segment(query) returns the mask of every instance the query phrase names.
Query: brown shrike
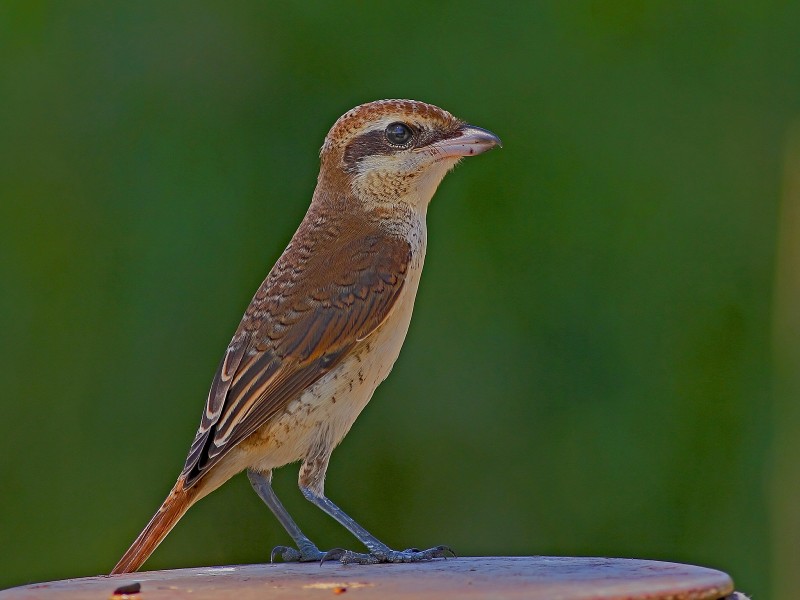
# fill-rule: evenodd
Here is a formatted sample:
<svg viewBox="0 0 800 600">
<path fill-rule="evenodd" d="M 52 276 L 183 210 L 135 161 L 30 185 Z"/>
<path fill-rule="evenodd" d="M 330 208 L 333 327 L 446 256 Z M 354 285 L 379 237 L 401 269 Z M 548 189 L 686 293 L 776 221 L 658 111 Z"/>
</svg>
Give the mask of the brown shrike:
<svg viewBox="0 0 800 600">
<path fill-rule="evenodd" d="M 190 506 L 246 468 L 251 484 L 292 538 L 297 547 L 276 546 L 272 554 L 288 561 L 338 560 L 344 563 L 414 562 L 444 556 L 452 551 L 444 545 L 425 550 L 392 550 L 353 520 L 324 495 L 324 481 L 329 458 L 396 361 L 409 326 L 426 250 L 426 210 L 443 176 L 465 156 L 476 155 L 501 144 L 492 132 L 465 123 L 438 107 L 412 100 L 382 100 L 358 106 L 339 118 L 326 137 L 321 150 L 321 168 L 311 205 L 294 236 L 256 293 L 230 343 L 213 380 L 199 428 L 180 477 L 162 505 L 111 573 L 137 571 Z M 368 554 L 339 549 L 323 552 L 306 537 L 277 498 L 271 486 L 272 469 L 300 460 L 299 487 L 306 498 L 345 527 L 368 549 Z"/>
</svg>

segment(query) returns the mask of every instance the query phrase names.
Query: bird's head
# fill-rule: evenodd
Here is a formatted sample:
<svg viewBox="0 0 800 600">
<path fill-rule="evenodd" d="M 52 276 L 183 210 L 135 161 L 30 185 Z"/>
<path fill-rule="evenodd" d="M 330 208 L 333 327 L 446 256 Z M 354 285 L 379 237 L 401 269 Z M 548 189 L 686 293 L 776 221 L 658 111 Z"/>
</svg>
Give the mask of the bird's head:
<svg viewBox="0 0 800 600">
<path fill-rule="evenodd" d="M 441 108 L 418 101 L 408 100 L 381 100 L 361 105 L 349 111 L 337 120 L 326 137 L 321 153 L 320 182 L 330 176 L 348 186 L 354 195 L 366 203 L 389 203 L 406 202 L 424 211 L 443 176 L 464 157 L 479 154 L 501 144 L 499 138 L 491 132 L 465 123 Z"/>
</svg>

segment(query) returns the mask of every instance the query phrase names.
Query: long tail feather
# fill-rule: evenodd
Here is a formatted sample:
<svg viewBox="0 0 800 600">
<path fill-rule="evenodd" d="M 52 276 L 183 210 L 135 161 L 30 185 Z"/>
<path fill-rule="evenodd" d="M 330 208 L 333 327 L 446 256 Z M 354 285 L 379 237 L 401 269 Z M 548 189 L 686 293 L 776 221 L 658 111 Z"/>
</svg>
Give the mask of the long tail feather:
<svg viewBox="0 0 800 600">
<path fill-rule="evenodd" d="M 197 487 L 184 489 L 184 479 L 181 477 L 154 516 L 125 553 L 111 572 L 112 575 L 137 571 L 171 530 L 178 521 L 194 502 L 197 496 Z"/>
</svg>

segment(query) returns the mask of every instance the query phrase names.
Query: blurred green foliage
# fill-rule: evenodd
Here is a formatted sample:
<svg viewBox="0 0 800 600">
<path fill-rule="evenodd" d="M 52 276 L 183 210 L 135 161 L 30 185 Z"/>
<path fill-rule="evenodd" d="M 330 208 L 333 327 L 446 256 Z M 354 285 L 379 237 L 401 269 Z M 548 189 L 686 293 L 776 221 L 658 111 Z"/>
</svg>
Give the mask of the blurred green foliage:
<svg viewBox="0 0 800 600">
<path fill-rule="evenodd" d="M 459 554 L 582 554 L 644 557 L 704 564 L 731 572 L 741 590 L 767 598 L 789 574 L 771 570 L 775 532 L 784 526 L 770 507 L 796 484 L 775 479 L 772 456 L 799 449 L 772 445 L 776 422 L 795 440 L 800 426 L 774 410 L 770 326 L 786 133 L 800 114 L 800 4 L 667 1 L 270 3 L 266 2 L 25 2 L 0 3 L 0 378 L 3 433 L 0 437 L 0 586 L 107 572 L 154 512 L 182 466 L 214 370 L 247 302 L 299 222 L 311 197 L 323 137 L 337 116 L 358 103 L 389 96 L 429 101 L 500 135 L 506 147 L 463 165 L 445 180 L 429 211 L 430 250 L 411 330 L 399 362 L 331 461 L 329 495 L 382 539 L 397 547 L 451 544 Z M 289 539 L 240 476 L 192 509 L 146 565 L 150 568 L 266 561 L 271 547 Z M 300 497 L 291 466 L 278 474 L 275 487 L 292 513 L 321 547 L 356 546 L 348 534 Z"/>
</svg>

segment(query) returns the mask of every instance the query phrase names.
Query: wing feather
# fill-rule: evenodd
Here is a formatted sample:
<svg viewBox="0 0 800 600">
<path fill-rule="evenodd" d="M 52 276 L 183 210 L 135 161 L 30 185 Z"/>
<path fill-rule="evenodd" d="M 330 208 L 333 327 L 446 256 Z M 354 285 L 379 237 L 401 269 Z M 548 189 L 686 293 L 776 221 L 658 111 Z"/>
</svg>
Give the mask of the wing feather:
<svg viewBox="0 0 800 600">
<path fill-rule="evenodd" d="M 335 367 L 350 350 L 382 324 L 391 312 L 403 286 L 411 257 L 411 248 L 407 241 L 365 221 L 346 227 L 337 227 L 334 232 L 305 231 L 302 226 L 251 302 L 214 377 L 201 423 L 184 467 L 187 488 L 192 486 L 231 449 L 280 412 L 306 389 Z M 307 240 L 325 238 L 326 233 L 329 247 L 323 257 Z"/>
</svg>

